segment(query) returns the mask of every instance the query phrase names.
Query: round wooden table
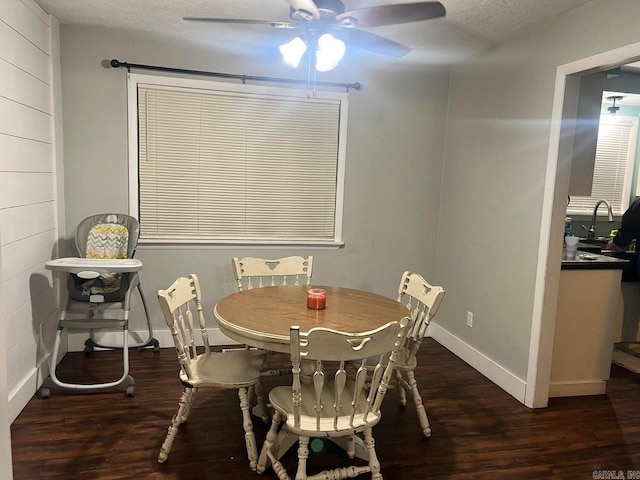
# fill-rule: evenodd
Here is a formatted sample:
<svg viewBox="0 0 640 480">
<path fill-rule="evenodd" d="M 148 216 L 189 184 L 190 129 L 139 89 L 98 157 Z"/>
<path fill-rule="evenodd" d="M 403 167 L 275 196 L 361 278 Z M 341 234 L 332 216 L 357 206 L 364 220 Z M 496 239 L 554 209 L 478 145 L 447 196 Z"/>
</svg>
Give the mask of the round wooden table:
<svg viewBox="0 0 640 480">
<path fill-rule="evenodd" d="M 243 344 L 276 352 L 290 353 L 290 327 L 297 324 L 303 332 L 319 326 L 352 333 L 364 333 L 375 329 L 391 321 L 399 321 L 409 314 L 408 309 L 400 303 L 390 298 L 369 292 L 341 287 L 300 285 L 302 286 L 281 286 L 257 288 L 232 294 L 220 300 L 214 308 L 215 317 L 221 331 L 229 337 Z M 326 290 L 326 308 L 322 310 L 307 309 L 307 290 L 312 288 L 321 288 Z M 276 442 L 275 457 L 280 458 L 299 438 L 285 429 L 280 430 Z M 368 461 L 368 453 L 362 441 L 355 443 L 355 456 Z M 329 439 L 347 450 L 346 437 Z M 253 413 L 265 419 L 264 412 L 257 406 Z"/>
<path fill-rule="evenodd" d="M 408 314 L 407 308 L 396 300 L 380 295 L 355 289 L 329 286 L 302 286 L 281 286 L 258 288 L 235 293 L 220 300 L 215 307 L 214 313 L 220 329 L 227 336 L 243 344 L 268 350 L 286 353 L 290 352 L 289 343 L 289 333 L 291 325 L 298 325 L 303 332 L 319 326 L 352 333 L 361 333 L 373 330 L 391 321 L 399 321 Z M 326 308 L 322 310 L 307 309 L 307 290 L 311 288 L 322 288 L 327 291 Z"/>
</svg>

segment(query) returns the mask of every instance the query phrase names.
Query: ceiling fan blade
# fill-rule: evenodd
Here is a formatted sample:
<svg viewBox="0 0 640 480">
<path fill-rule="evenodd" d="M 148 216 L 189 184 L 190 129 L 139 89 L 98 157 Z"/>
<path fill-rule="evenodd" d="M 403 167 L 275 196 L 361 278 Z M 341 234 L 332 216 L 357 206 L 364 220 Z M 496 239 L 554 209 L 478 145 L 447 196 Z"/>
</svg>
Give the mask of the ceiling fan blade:
<svg viewBox="0 0 640 480">
<path fill-rule="evenodd" d="M 296 10 L 303 10 L 309 13 L 316 19 L 320 19 L 320 13 L 318 8 L 313 0 L 288 0 L 289 3 L 292 9 Z"/>
<path fill-rule="evenodd" d="M 339 37 L 347 44 L 348 48 L 353 47 L 370 51 L 383 55 L 397 57 L 401 57 L 407 55 L 412 49 L 408 46 L 378 35 L 366 31 L 353 28 L 344 28 L 339 30 Z"/>
<path fill-rule="evenodd" d="M 419 2 L 400 4 L 393 4 L 359 8 L 345 12 L 336 16 L 337 21 L 341 21 L 350 17 L 357 19 L 357 26 L 361 28 L 366 28 L 405 23 L 430 19 L 444 16 L 446 13 L 445 7 L 438 1 L 430 2 Z"/>
<path fill-rule="evenodd" d="M 259 20 L 235 19 L 217 18 L 195 17 L 183 17 L 183 20 L 188 21 L 204 22 L 219 23 L 238 24 L 261 25 L 267 25 L 278 28 L 297 28 L 299 25 L 286 22 L 277 21 Z"/>
</svg>

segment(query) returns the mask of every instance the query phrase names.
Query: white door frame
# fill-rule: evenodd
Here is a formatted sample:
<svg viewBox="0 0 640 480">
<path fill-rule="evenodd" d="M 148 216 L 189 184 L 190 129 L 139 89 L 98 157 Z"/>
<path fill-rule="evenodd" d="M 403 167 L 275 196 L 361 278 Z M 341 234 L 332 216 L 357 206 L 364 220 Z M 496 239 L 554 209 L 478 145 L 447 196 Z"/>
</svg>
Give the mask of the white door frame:
<svg viewBox="0 0 640 480">
<path fill-rule="evenodd" d="M 545 407 L 548 402 L 557 297 L 561 262 L 562 238 L 561 231 L 556 232 L 552 227 L 564 223 L 558 216 L 564 218 L 569 185 L 569 172 L 558 168 L 563 111 L 566 90 L 576 87 L 573 75 L 588 74 L 609 69 L 636 61 L 640 58 L 640 42 L 629 45 L 559 66 L 557 70 L 551 122 L 550 138 L 545 183 L 538 255 L 538 262 L 534 294 L 534 302 L 525 398 L 525 405 L 531 408 Z"/>
</svg>

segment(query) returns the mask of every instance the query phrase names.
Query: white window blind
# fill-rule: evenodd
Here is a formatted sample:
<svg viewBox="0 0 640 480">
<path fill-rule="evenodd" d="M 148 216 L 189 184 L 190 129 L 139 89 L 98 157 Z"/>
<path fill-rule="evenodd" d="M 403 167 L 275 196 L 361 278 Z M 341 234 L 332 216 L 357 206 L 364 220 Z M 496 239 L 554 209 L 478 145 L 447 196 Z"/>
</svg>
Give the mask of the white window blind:
<svg viewBox="0 0 640 480">
<path fill-rule="evenodd" d="M 287 94 L 285 89 L 252 88 L 215 82 L 197 82 L 197 87 L 143 83 L 137 81 L 137 202 L 141 240 L 156 240 L 237 243 L 333 243 L 341 241 L 342 162 L 345 132 L 341 127 L 346 106 L 346 98 L 321 98 Z"/>
<path fill-rule="evenodd" d="M 567 213 L 577 215 L 591 215 L 596 202 L 601 199 L 608 200 L 612 207 L 614 214 L 623 214 L 629 205 L 637 138 L 637 118 L 614 115 L 602 115 L 600 119 L 591 196 L 571 196 Z M 601 214 L 606 215 L 606 209 L 602 206 Z"/>
</svg>

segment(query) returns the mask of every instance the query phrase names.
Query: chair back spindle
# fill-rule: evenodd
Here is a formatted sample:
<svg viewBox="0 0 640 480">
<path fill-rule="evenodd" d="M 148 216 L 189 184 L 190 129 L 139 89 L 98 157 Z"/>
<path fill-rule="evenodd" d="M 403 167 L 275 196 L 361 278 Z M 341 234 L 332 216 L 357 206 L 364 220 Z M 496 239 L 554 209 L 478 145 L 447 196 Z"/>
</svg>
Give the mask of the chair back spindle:
<svg viewBox="0 0 640 480">
<path fill-rule="evenodd" d="M 443 287 L 430 285 L 420 274 L 408 272 L 403 273 L 398 292 L 398 302 L 403 303 L 411 313 L 412 324 L 405 343 L 402 348 L 405 348 L 411 362 L 414 358 L 426 333 L 432 318 L 436 315 L 445 293 Z"/>
<path fill-rule="evenodd" d="M 251 257 L 245 257 L 240 259 L 236 257 L 232 258 L 232 263 L 237 286 L 239 291 L 268 286 L 289 285 L 300 285 L 302 281 L 305 285 L 310 285 L 313 262 L 313 255 L 306 258 L 299 256 L 291 256 L 274 260 Z"/>
<path fill-rule="evenodd" d="M 182 369 L 187 377 L 191 378 L 193 374 L 191 366 L 198 356 L 197 347 L 200 343 L 204 351 L 204 355 L 210 355 L 210 346 L 201 301 L 201 292 L 198 280 L 194 274 L 190 276 L 178 278 L 168 289 L 159 292 L 158 296 L 162 312 L 172 335 Z M 200 342 L 198 342 L 196 331 L 200 332 Z M 197 320 L 197 326 L 193 323 Z"/>
</svg>

